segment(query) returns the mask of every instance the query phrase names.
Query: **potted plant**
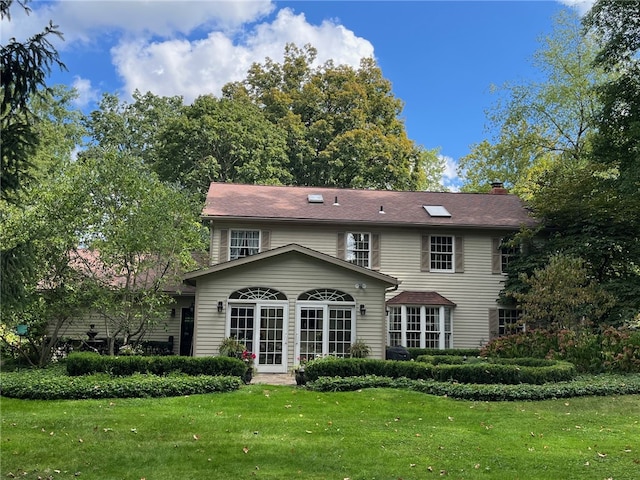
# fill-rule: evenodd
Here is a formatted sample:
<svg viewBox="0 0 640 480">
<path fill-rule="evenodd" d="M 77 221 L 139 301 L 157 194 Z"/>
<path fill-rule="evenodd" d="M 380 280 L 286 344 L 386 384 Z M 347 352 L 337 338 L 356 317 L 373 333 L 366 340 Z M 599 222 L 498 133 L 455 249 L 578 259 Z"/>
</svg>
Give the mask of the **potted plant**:
<svg viewBox="0 0 640 480">
<path fill-rule="evenodd" d="M 362 340 L 359 339 L 350 346 L 350 356 L 353 358 L 367 358 L 371 351 L 370 347 Z"/>
<path fill-rule="evenodd" d="M 241 359 L 245 364 L 247 368 L 243 377 L 243 383 L 248 384 L 251 382 L 254 371 L 253 363 L 256 357 L 255 353 L 250 352 L 246 350 L 244 350 L 241 355 Z"/>
<path fill-rule="evenodd" d="M 306 384 L 306 381 L 304 375 L 305 366 L 309 360 L 306 356 L 302 356 L 298 358 L 298 366 L 294 367 L 293 371 L 297 385 L 301 386 Z"/>
</svg>

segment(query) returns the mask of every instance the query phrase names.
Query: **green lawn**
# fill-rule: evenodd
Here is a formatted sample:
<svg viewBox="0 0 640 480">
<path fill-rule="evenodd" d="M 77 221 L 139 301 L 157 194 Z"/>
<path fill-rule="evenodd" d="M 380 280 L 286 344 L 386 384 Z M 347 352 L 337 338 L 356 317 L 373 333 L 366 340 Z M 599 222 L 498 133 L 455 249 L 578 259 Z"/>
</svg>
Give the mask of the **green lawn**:
<svg viewBox="0 0 640 480">
<path fill-rule="evenodd" d="M 374 389 L 341 393 L 318 393 L 292 387 L 271 387 L 252 385 L 231 393 L 169 398 L 62 401 L 30 401 L 1 398 L 1 478 L 49 479 L 233 479 L 237 478 L 304 479 L 418 479 L 446 477 L 460 479 L 640 479 L 640 394 L 614 397 L 591 397 L 533 402 L 480 402 L 460 401 L 400 390 Z"/>
</svg>

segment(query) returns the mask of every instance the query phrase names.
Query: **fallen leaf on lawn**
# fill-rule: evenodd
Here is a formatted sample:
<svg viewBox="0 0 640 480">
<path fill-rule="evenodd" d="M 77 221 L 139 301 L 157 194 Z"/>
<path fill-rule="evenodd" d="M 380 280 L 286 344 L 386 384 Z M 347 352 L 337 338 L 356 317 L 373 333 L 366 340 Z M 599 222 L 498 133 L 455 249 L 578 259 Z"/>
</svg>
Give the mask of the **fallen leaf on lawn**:
<svg viewBox="0 0 640 480">
<path fill-rule="evenodd" d="M 414 463 L 410 464 L 410 468 L 412 468 L 416 467 L 416 464 L 412 464 Z"/>
<path fill-rule="evenodd" d="M 445 476 L 447 475 L 447 471 L 445 470 L 441 470 L 440 473 L 441 476 Z"/>
<path fill-rule="evenodd" d="M 314 432 L 307 430 L 306 431 L 307 434 L 311 434 Z"/>
<path fill-rule="evenodd" d="M 584 466 L 585 465 L 586 466 L 590 466 L 590 462 L 589 461 L 585 462 Z"/>
<path fill-rule="evenodd" d="M 432 466 L 428 466 L 427 469 L 429 472 L 433 472 L 433 470 Z"/>
<path fill-rule="evenodd" d="M 418 433 L 416 433 L 415 436 L 417 437 L 421 437 L 422 435 Z"/>
<path fill-rule="evenodd" d="M 455 419 L 453 417 L 449 416 L 447 417 L 449 421 L 453 421 Z"/>
<path fill-rule="evenodd" d="M 133 433 L 137 434 L 138 433 L 136 428 L 132 428 L 130 431 Z"/>
<path fill-rule="evenodd" d="M 247 454 L 249 451 L 249 449 L 245 446 L 246 447 L 242 447 L 244 448 L 242 449 L 245 454 Z"/>
<path fill-rule="evenodd" d="M 83 443 L 83 439 L 81 438 L 79 438 L 79 443 Z"/>
<path fill-rule="evenodd" d="M 475 464 L 474 467 L 475 469 L 479 469 L 480 468 L 480 464 Z"/>
<path fill-rule="evenodd" d="M 604 458 L 607 457 L 607 454 L 602 453 L 598 452 L 597 454 L 600 458 Z"/>
<path fill-rule="evenodd" d="M 530 435 L 533 437 L 535 437 L 535 433 L 534 432 L 530 432 Z"/>
<path fill-rule="evenodd" d="M 197 441 L 198 440 L 201 438 L 196 434 L 194 434 L 193 437 L 193 439 Z"/>
</svg>

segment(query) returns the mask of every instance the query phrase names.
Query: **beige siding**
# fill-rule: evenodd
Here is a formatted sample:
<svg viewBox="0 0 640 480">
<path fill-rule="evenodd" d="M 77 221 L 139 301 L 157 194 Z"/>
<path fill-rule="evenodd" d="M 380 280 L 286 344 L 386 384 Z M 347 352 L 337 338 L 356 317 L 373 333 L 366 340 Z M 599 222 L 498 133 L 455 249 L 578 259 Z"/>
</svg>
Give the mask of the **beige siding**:
<svg viewBox="0 0 640 480">
<path fill-rule="evenodd" d="M 180 353 L 181 308 L 190 306 L 194 300 L 194 297 L 185 297 L 176 297 L 175 310 L 175 317 L 171 317 L 171 307 L 168 308 L 166 317 L 158 322 L 147 330 L 142 339 L 148 341 L 168 341 L 169 337 L 173 335 L 174 341 L 174 354 Z M 107 323 L 107 319 L 102 315 L 96 312 L 92 312 L 83 317 L 70 319 L 59 332 L 59 337 L 63 339 L 78 340 L 88 340 L 87 332 L 90 330 L 90 325 L 94 324 L 94 330 L 98 332 L 96 337 L 97 339 L 106 338 L 108 330 Z"/>
<path fill-rule="evenodd" d="M 221 341 L 225 337 L 228 312 L 226 306 L 228 297 L 233 291 L 248 287 L 264 286 L 276 289 L 285 294 L 288 300 L 288 327 L 286 337 L 287 367 L 292 368 L 294 364 L 296 317 L 296 300 L 301 293 L 316 288 L 331 288 L 341 290 L 353 296 L 356 303 L 355 319 L 356 323 L 356 337 L 366 342 L 372 350 L 372 357 L 384 358 L 385 342 L 385 308 L 383 300 L 385 284 L 351 271 L 293 252 L 284 255 L 198 278 L 196 310 L 195 356 L 216 355 Z M 365 317 L 359 314 L 358 308 L 359 304 L 365 304 L 367 309 Z M 217 310 L 217 301 L 224 301 L 225 311 L 220 314 Z M 366 289 L 356 289 L 356 283 L 366 283 Z"/>
<path fill-rule="evenodd" d="M 387 293 L 387 300 L 402 291 L 435 291 L 457 304 L 453 312 L 453 346 L 461 348 L 477 347 L 489 340 L 488 309 L 496 307 L 496 300 L 505 278 L 502 274 L 492 273 L 492 239 L 503 235 L 508 232 L 472 230 L 455 230 L 427 229 L 414 227 L 398 228 L 383 228 L 355 227 L 353 231 L 379 233 L 380 254 L 379 258 L 380 272 L 398 278 L 401 282 L 398 292 Z M 270 232 L 271 249 L 292 243 L 296 243 L 333 256 L 337 255 L 337 233 L 350 230 L 341 226 L 321 225 L 299 225 L 295 223 L 259 224 L 216 222 L 214 228 L 248 228 L 265 229 Z M 421 241 L 424 234 L 450 235 L 461 239 L 464 251 L 464 272 L 444 273 L 421 271 Z M 284 272 L 285 277 L 295 278 L 295 283 L 303 283 L 314 279 L 303 275 L 302 281 L 294 276 L 294 272 Z M 218 252 L 219 234 L 214 230 L 212 252 Z"/>
</svg>

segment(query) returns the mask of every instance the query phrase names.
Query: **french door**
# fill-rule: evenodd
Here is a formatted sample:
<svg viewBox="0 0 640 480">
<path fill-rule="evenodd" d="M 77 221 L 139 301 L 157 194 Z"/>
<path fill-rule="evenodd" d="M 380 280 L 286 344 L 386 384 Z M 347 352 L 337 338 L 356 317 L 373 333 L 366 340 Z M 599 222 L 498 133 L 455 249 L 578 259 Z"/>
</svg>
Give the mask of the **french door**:
<svg viewBox="0 0 640 480">
<path fill-rule="evenodd" d="M 286 305 L 279 302 L 267 302 L 254 304 L 229 304 L 229 336 L 234 337 L 245 344 L 248 351 L 257 355 L 254 364 L 258 372 L 269 373 L 285 373 L 287 369 L 287 310 Z"/>
<path fill-rule="evenodd" d="M 310 305 L 298 304 L 296 354 L 298 359 L 304 361 L 327 355 L 334 355 L 340 357 L 348 356 L 350 347 L 355 339 L 355 307 L 348 305 Z"/>
</svg>

